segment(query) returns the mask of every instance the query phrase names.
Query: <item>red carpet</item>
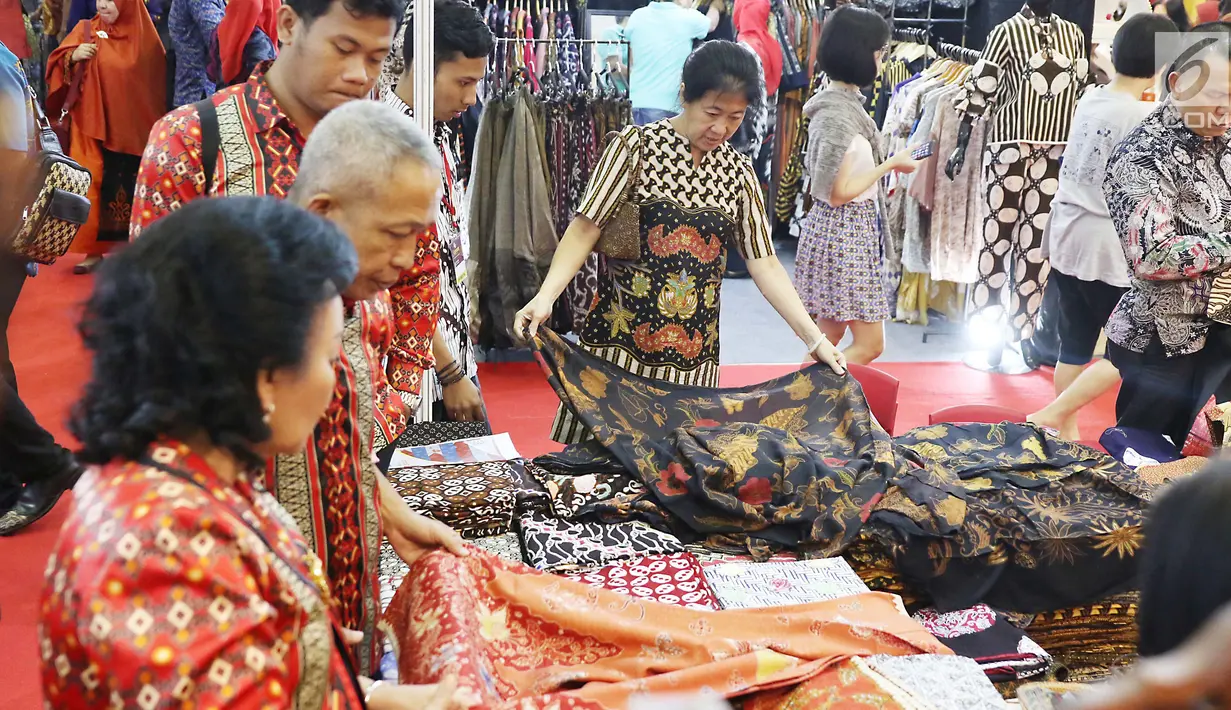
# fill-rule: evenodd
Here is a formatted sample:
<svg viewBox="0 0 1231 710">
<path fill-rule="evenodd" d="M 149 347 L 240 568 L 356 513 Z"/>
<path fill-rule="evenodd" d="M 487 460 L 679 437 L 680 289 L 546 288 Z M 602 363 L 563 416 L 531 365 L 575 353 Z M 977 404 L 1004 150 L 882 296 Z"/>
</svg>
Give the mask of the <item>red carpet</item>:
<svg viewBox="0 0 1231 710">
<path fill-rule="evenodd" d="M 64 424 L 69 408 L 88 375 L 88 363 L 74 330 L 77 308 L 87 295 L 91 279 L 70 274 L 74 257 L 28 281 L 10 327 L 9 339 L 24 401 L 44 425 L 66 444 L 71 441 Z M 47 556 L 69 505 L 66 498 L 49 517 L 16 538 L 0 539 L 0 558 L 4 563 L 0 594 L 0 695 L 5 709 L 30 710 L 41 707 L 36 631 L 38 597 Z M 1029 412 L 1051 401 L 1050 370 L 1014 377 L 983 374 L 956 363 L 890 363 L 876 366 L 902 380 L 897 432 L 927 423 L 927 414 L 947 406 L 970 403 L 998 404 Z M 559 448 L 550 441 L 548 432 L 557 401 L 535 364 L 527 363 L 484 365 L 481 376 L 485 399 L 495 432 L 509 431 L 522 455 L 534 455 Z M 723 367 L 722 385 L 739 386 L 759 382 L 798 368 L 793 365 L 735 365 Z M 1102 431 L 1113 422 L 1114 397 L 1110 394 L 1082 413 L 1081 428 L 1088 434 Z"/>
</svg>

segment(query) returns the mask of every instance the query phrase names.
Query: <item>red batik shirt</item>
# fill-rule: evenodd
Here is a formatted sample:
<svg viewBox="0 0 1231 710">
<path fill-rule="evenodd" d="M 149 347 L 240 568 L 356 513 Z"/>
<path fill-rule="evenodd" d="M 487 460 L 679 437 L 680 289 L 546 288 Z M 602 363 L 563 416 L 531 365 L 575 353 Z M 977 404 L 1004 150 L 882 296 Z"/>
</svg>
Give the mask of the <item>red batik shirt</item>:
<svg viewBox="0 0 1231 710">
<path fill-rule="evenodd" d="M 376 672 L 383 649 L 377 628 L 380 614 L 379 555 L 382 538 L 377 467 L 371 457 L 398 437 L 406 427 L 405 405 L 389 385 L 381 366 L 392 344 L 392 314 L 387 292 L 382 292 L 375 300 L 348 304 L 343 336 L 343 354 L 337 365 L 337 380 L 333 397 L 311 440 L 299 454 L 276 457 L 267 470 L 266 484 L 297 521 L 300 531 L 324 562 L 343 626 L 364 632 L 364 640 L 354 648 L 361 675 Z"/>
<path fill-rule="evenodd" d="M 395 316 L 394 344 L 387 365 L 391 385 L 398 391 L 413 413 L 423 392 L 422 386 L 425 373 L 436 366 L 432 345 L 441 312 L 441 249 L 437 229 L 433 227 L 419 236 L 414 267 L 404 271 L 390 293 Z M 408 116 L 412 116 L 412 109 L 396 94 L 391 91 L 384 96 L 384 102 Z"/>
<path fill-rule="evenodd" d="M 258 66 L 247 82 L 226 88 L 214 94 L 212 99 L 218 115 L 219 151 L 210 196 L 239 195 L 273 196 L 285 198 L 295 180 L 305 138 L 282 110 L 269 88 L 265 75 L 270 62 Z M 194 104 L 177 108 L 154 125 L 138 171 L 130 228 L 130 238 L 137 238 L 145 227 L 188 202 L 204 196 L 205 178 L 202 162 L 200 116 Z"/>
<path fill-rule="evenodd" d="M 153 445 L 147 462 L 117 462 L 89 470 L 75 488 L 75 504 L 53 549 L 42 592 L 39 631 L 43 690 L 47 708 L 87 709 L 181 707 L 262 710 L 289 708 L 358 710 L 363 707 L 359 688 L 335 640 L 341 626 L 312 580 L 306 542 L 274 498 L 242 475 L 232 483 L 225 482 L 198 456 L 176 443 Z"/>
</svg>

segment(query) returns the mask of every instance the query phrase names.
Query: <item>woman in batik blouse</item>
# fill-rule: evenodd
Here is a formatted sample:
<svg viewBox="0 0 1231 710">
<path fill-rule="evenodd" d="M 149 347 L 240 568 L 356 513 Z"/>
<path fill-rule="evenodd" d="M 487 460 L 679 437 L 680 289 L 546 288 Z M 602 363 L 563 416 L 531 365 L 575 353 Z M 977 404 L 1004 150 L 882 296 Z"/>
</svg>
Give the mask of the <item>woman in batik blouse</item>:
<svg viewBox="0 0 1231 710">
<path fill-rule="evenodd" d="M 635 173 L 632 201 L 640 205 L 640 257 L 633 262 L 610 261 L 600 280 L 598 297 L 579 336 L 586 350 L 641 376 L 709 388 L 718 385 L 720 291 L 729 248 L 735 248 L 747 261 L 747 269 L 761 292 L 802 341 L 812 357 L 842 373 L 846 362 L 808 315 L 774 251 L 759 183 L 750 161 L 727 143 L 762 92 L 761 74 L 755 55 L 731 41 L 712 41 L 703 45 L 688 58 L 682 74 L 682 111 L 678 116 L 622 131 L 605 149 L 575 218 L 564 234 L 540 291 L 515 317 L 516 331 L 533 335 L 599 240 L 600 234 L 625 199 L 630 175 Z M 579 423 L 561 408 L 553 428 L 553 439 L 567 444 L 586 438 Z"/>
<path fill-rule="evenodd" d="M 40 644 L 44 693 L 49 707 L 65 709 L 129 707 L 269 708 L 336 709 L 450 707 L 452 687 L 382 685 L 355 676 L 344 646 L 358 640 L 335 619 L 321 565 L 285 510 L 259 484 L 266 458 L 299 449 L 321 417 L 334 390 L 343 316 L 340 294 L 357 273 L 357 258 L 349 240 L 329 222 L 273 198 L 225 198 L 194 202 L 160 221 L 102 267 L 79 329 L 93 356 L 93 375 L 70 423 L 82 446 L 80 461 L 94 464 L 75 488 L 76 504 L 51 555 L 41 602 Z"/>
</svg>

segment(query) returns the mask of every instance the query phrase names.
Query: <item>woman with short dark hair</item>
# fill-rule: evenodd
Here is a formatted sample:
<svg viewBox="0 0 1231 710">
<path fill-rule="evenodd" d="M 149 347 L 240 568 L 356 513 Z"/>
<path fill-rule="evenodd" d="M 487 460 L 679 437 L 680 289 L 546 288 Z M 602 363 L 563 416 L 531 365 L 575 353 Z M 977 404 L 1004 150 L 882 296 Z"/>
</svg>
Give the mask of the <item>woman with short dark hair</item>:
<svg viewBox="0 0 1231 710">
<path fill-rule="evenodd" d="M 81 461 L 94 464 L 75 489 L 76 502 L 53 550 L 42 596 L 40 628 L 43 689 L 48 703 L 56 708 L 165 707 L 352 709 L 445 707 L 450 702 L 451 687 L 378 685 L 354 675 L 346 649 L 356 633 L 340 627 L 323 566 L 288 514 L 260 483 L 268 458 L 299 450 L 315 429 L 333 395 L 343 324 L 342 293 L 357 275 L 358 260 L 351 243 L 333 224 L 279 199 L 230 197 L 192 202 L 158 222 L 101 267 L 79 329 L 93 356 L 93 373 L 69 425 L 82 444 Z"/>
<path fill-rule="evenodd" d="M 844 6 L 833 12 L 822 30 L 820 63 L 830 85 L 812 97 L 804 107 L 804 114 L 810 121 L 806 166 L 810 174 L 813 206 L 803 226 L 796 259 L 795 284 L 805 307 L 831 342 L 839 342 L 849 328 L 855 341 L 844 353 L 850 363 L 867 364 L 881 355 L 884 347 L 884 322 L 890 315 L 890 285 L 886 271 L 880 216 L 883 212 L 882 178 L 890 172 L 912 173 L 918 165 L 908 150 L 885 160 L 877 127 L 864 109 L 859 87 L 872 84 L 878 73 L 890 30 L 884 19 L 874 11 L 854 6 Z"/>
<path fill-rule="evenodd" d="M 806 346 L 813 357 L 842 372 L 846 364 L 805 311 L 773 249 L 760 187 L 750 161 L 727 143 L 760 95 L 762 79 L 756 58 L 749 50 L 727 41 L 705 43 L 689 57 L 682 72 L 682 112 L 676 117 L 625 129 L 603 152 L 575 218 L 562 239 L 540 291 L 515 317 L 515 330 L 533 334 L 598 242 L 600 234 L 624 201 L 631 175 L 635 173 L 632 201 L 640 206 L 639 257 L 631 261 L 608 260 L 595 303 L 580 334 L 581 347 L 636 374 L 681 384 L 717 387 L 719 366 L 719 296 L 729 245 L 738 248 L 756 285 Z M 552 431 L 556 441 L 573 442 L 585 437 L 571 413 L 561 410 Z"/>
</svg>

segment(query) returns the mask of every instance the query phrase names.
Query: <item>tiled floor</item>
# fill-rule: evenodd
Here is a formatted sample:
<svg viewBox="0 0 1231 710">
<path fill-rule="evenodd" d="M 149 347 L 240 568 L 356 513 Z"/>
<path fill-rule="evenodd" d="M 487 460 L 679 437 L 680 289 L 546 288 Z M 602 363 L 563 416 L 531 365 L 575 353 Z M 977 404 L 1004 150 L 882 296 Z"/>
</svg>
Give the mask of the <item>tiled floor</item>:
<svg viewBox="0 0 1231 710">
<path fill-rule="evenodd" d="M 762 296 L 751 279 L 727 280 L 723 284 L 721 327 L 721 360 L 722 364 L 775 363 L 798 362 L 803 360 L 805 347 Z M 962 329 L 951 325 L 939 326 L 934 322 L 927 327 L 890 322 L 886 328 L 886 350 L 880 361 L 893 362 L 926 362 L 959 361 L 966 355 L 968 348 Z M 794 252 L 780 246 L 779 256 L 790 273 L 793 269 Z M 925 332 L 943 329 L 951 334 L 928 334 L 927 343 L 922 342 Z"/>
</svg>

